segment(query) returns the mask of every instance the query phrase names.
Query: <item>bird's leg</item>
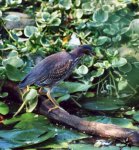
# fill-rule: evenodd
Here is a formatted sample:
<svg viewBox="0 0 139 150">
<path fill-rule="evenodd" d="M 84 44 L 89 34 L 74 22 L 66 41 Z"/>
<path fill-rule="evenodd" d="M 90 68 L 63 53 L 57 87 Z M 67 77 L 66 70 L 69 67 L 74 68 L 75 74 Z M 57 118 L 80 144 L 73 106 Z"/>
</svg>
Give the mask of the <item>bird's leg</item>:
<svg viewBox="0 0 139 150">
<path fill-rule="evenodd" d="M 59 108 L 59 106 L 55 100 L 51 95 L 50 92 L 51 92 L 50 88 L 49 89 L 48 87 L 47 96 L 49 99 L 54 105 L 55 106 L 51 108 L 47 111 L 49 112 L 55 109 Z"/>
<path fill-rule="evenodd" d="M 29 86 L 27 86 L 26 91 L 28 92 L 30 90 Z"/>
<path fill-rule="evenodd" d="M 39 94 L 42 95 L 46 95 L 46 92 L 43 92 L 42 89 L 44 88 L 40 87 L 38 91 Z"/>
</svg>

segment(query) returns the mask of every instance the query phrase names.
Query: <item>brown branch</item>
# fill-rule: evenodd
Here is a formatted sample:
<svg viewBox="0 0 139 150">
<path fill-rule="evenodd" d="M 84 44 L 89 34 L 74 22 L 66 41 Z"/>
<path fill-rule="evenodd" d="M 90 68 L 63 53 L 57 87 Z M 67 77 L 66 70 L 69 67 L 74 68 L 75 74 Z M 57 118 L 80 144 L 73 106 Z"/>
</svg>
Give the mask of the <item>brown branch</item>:
<svg viewBox="0 0 139 150">
<path fill-rule="evenodd" d="M 48 110 L 54 106 L 49 102 L 51 101 L 46 100 L 46 98 L 42 96 L 40 96 L 40 103 L 39 107 L 40 113 L 46 116 L 51 119 L 64 124 L 72 127 L 82 132 L 84 132 L 91 135 L 96 135 L 105 138 L 110 138 L 127 141 L 130 144 L 139 146 L 139 131 L 131 129 L 119 127 L 119 126 L 111 124 L 105 124 L 92 121 L 87 121 L 81 118 L 74 115 L 69 114 L 68 112 L 61 108 L 56 109 L 49 112 Z M 20 97 L 21 97 L 21 93 L 16 85 L 17 84 L 15 84 L 11 82 L 6 82 L 6 84 L 4 87 L 11 91 L 12 89 L 13 93 L 14 93 Z"/>
<path fill-rule="evenodd" d="M 119 127 L 119 126 L 111 124 L 97 123 L 99 122 L 89 121 L 83 120 L 83 119 L 74 115 L 69 114 L 68 112 L 61 108 L 57 109 L 54 110 L 49 112 L 49 108 L 53 107 L 51 103 L 50 102 L 45 100 L 45 98 L 41 96 L 41 102 L 40 109 L 40 113 L 52 119 L 70 126 L 82 132 L 89 133 L 87 134 L 96 135 L 105 138 L 111 138 L 121 140 L 123 140 L 133 145 L 138 145 L 139 147 L 139 131 L 131 129 Z"/>
</svg>

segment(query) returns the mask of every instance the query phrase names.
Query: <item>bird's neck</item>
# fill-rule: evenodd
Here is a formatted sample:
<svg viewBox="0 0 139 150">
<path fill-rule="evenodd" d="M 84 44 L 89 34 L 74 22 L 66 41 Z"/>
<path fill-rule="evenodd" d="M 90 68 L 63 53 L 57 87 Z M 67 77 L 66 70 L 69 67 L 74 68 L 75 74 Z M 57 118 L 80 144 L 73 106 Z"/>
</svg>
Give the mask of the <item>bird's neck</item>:
<svg viewBox="0 0 139 150">
<path fill-rule="evenodd" d="M 81 53 L 81 50 L 79 49 L 75 49 L 70 52 L 70 53 L 74 58 L 78 58 L 79 56 L 79 58 L 83 56 L 85 54 Z"/>
</svg>

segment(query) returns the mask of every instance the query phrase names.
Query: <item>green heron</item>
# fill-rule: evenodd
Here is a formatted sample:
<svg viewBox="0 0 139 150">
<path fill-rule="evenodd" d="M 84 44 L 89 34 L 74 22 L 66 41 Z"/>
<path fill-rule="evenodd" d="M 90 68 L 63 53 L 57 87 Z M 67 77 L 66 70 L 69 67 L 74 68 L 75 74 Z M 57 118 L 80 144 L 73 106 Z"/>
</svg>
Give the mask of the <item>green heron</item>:
<svg viewBox="0 0 139 150">
<path fill-rule="evenodd" d="M 79 46 L 70 52 L 69 53 L 65 51 L 56 53 L 49 56 L 44 59 L 39 63 L 30 71 L 19 85 L 19 86 L 21 89 L 26 87 L 27 86 L 34 84 L 40 87 L 48 87 L 47 96 L 51 101 L 54 105 L 55 107 L 50 109 L 58 108 L 58 105 L 54 99 L 51 95 L 51 91 L 52 87 L 59 83 L 61 81 L 68 77 L 71 73 L 74 68 L 78 63 L 80 59 L 84 54 L 90 55 L 94 54 L 93 53 L 91 46 L 87 45 L 82 45 L 80 46 Z"/>
</svg>

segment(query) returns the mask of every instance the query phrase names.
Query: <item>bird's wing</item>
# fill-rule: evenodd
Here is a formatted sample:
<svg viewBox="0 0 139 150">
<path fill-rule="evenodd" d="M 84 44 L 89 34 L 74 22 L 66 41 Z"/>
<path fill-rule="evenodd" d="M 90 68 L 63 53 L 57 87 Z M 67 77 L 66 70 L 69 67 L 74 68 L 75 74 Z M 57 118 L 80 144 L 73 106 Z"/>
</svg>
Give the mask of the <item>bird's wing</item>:
<svg viewBox="0 0 139 150">
<path fill-rule="evenodd" d="M 55 81 L 62 78 L 67 72 L 68 70 L 72 65 L 72 58 L 66 53 L 61 52 L 61 53 L 58 54 L 56 58 L 55 56 L 57 55 L 52 55 L 43 60 L 31 70 L 31 71 L 23 80 L 19 85 L 20 88 L 23 88 L 27 86 L 27 85 L 36 84 L 40 85 L 41 83 L 45 82 L 45 84 L 49 84 L 53 81 Z"/>
<path fill-rule="evenodd" d="M 71 59 L 67 59 L 69 60 L 63 60 L 62 62 L 62 60 L 59 62 L 51 66 L 52 67 L 50 72 L 48 74 L 47 72 L 47 76 L 44 72 L 44 74 L 41 74 L 41 78 L 37 81 L 41 84 L 42 83 L 46 84 L 50 84 L 63 79 L 68 75 L 72 67 L 73 60 Z"/>
</svg>

